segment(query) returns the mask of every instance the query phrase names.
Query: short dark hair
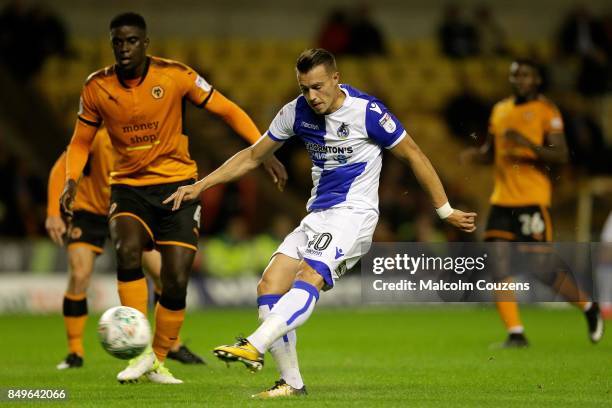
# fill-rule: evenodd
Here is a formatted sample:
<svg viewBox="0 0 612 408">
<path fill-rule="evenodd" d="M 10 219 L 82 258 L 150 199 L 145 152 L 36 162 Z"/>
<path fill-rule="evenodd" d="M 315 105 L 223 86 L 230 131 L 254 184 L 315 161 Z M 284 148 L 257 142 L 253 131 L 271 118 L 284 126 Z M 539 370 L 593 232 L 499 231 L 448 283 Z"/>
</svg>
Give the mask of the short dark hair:
<svg viewBox="0 0 612 408">
<path fill-rule="evenodd" d="M 529 58 L 517 58 L 512 61 L 516 64 L 527 66 L 533 69 L 538 75 L 538 76 L 542 77 L 542 72 L 543 72 L 542 68 L 540 64 L 534 60 Z"/>
<path fill-rule="evenodd" d="M 147 29 L 145 20 L 140 14 L 133 12 L 126 12 L 115 16 L 111 21 L 109 26 L 110 30 L 120 27 L 125 26 L 134 26 L 140 28 L 145 31 Z"/>
<path fill-rule="evenodd" d="M 307 49 L 301 53 L 296 62 L 296 69 L 301 73 L 306 73 L 318 65 L 325 65 L 327 69 L 335 71 L 337 70 L 335 58 L 331 52 L 321 48 L 317 48 L 315 49 Z"/>
</svg>

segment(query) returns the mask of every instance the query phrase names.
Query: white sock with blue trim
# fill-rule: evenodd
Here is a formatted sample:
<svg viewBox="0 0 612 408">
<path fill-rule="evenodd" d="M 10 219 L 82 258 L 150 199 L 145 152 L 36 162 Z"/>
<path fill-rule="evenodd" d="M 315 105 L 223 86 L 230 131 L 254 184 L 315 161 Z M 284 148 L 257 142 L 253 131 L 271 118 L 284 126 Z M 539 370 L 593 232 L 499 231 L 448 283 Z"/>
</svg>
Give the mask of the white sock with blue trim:
<svg viewBox="0 0 612 408">
<path fill-rule="evenodd" d="M 302 281 L 296 281 L 292 289 L 280 298 L 266 319 L 247 340 L 258 350 L 263 353 L 268 350 L 274 341 L 303 324 L 307 321 L 311 314 L 319 297 L 319 291 L 312 285 Z"/>
<path fill-rule="evenodd" d="M 275 362 L 281 378 L 288 384 L 294 388 L 301 389 L 304 385 L 299 368 L 296 346 L 297 340 L 296 330 L 292 330 L 272 343 L 269 350 Z M 281 297 L 281 295 L 263 295 L 257 298 L 259 309 L 259 319 L 263 322 L 268 316 L 275 305 Z"/>
</svg>

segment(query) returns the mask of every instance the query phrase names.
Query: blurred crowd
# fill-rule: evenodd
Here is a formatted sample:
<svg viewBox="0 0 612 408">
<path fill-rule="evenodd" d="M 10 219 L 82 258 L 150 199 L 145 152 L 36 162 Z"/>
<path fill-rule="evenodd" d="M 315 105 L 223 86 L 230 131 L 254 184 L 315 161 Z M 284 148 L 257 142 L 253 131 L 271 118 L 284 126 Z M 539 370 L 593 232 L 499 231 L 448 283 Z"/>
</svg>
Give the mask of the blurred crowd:
<svg viewBox="0 0 612 408">
<path fill-rule="evenodd" d="M 227 274 L 244 267 L 260 253 L 270 253 L 286 233 L 295 226 L 299 218 L 280 214 L 278 209 L 265 208 L 257 201 L 261 192 L 255 179 L 247 177 L 241 182 L 211 190 L 204 197 L 203 235 L 208 238 L 206 262 L 216 259 L 235 259 L 236 266 L 226 261 Z M 563 66 L 579 64 L 569 82 L 573 92 L 587 100 L 600 98 L 612 92 L 612 15 L 597 16 L 582 5 L 570 11 L 553 36 L 555 42 L 553 58 L 544 62 L 545 91 L 554 91 L 565 86 Z M 26 82 L 36 76 L 49 56 L 71 57 L 70 40 L 63 23 L 51 11 L 38 6 L 25 7 L 21 1 L 12 1 L 0 13 L 0 69 L 10 74 L 18 82 Z M 448 228 L 436 218 L 427 198 L 418 185 L 408 168 L 388 156 L 384 165 L 380 188 L 381 217 L 375 239 L 379 241 L 447 241 L 472 239 Z M 37 169 L 5 143 L 0 135 L 0 236 L 5 237 L 44 237 L 47 174 Z M 491 8 L 482 5 L 470 10 L 451 3 L 442 10 L 439 24 L 431 35 L 436 38 L 441 54 L 452 61 L 495 56 L 513 56 L 508 33 Z M 389 56 L 389 47 L 384 28 L 376 22 L 375 11 L 362 3 L 350 8 L 334 8 L 323 21 L 311 45 L 324 47 L 340 57 L 363 58 Z M 610 146 L 606 144 L 602 126 L 595 112 L 572 103 L 570 99 L 555 100 L 563 112 L 573 165 L 592 173 L 610 173 Z M 486 134 L 488 116 L 494 100 L 488 100 L 474 92 L 469 84 L 478 78 L 462 78 L 460 92 L 448 99 L 439 115 L 445 119 L 450 134 L 460 136 Z M 292 139 L 278 154 L 290 173 L 289 194 L 304 203 L 310 194 L 309 159 L 302 144 Z M 451 184 L 448 188 L 451 202 L 468 207 L 474 206 L 459 187 Z M 258 263 L 265 266 L 267 258 Z M 264 223 L 261 214 L 267 214 Z"/>
<path fill-rule="evenodd" d="M 67 32 L 63 22 L 52 11 L 40 3 L 30 4 L 22 0 L 11 0 L 0 13 L 0 52 L 2 64 L 11 76 L 21 82 L 25 82 L 40 72 L 46 60 L 53 55 L 69 56 L 69 52 Z"/>
<path fill-rule="evenodd" d="M 540 63 L 543 77 L 542 92 L 552 92 L 554 101 L 559 107 L 563 116 L 567 141 L 572 154 L 572 164 L 585 169 L 591 173 L 612 173 L 609 157 L 612 153 L 611 146 L 607 146 L 601 122 L 597 117 L 601 111 L 590 107 L 585 109 L 577 104 L 576 98 L 555 98 L 555 92 L 566 86 L 586 100 L 598 102 L 612 91 L 612 12 L 598 18 L 583 5 L 579 5 L 569 12 L 554 36 L 553 56 L 546 61 L 532 49 L 527 56 Z M 465 10 L 456 5 L 449 5 L 445 10 L 443 20 L 438 32 L 440 47 L 448 58 L 458 59 L 513 54 L 507 42 L 507 35 L 488 7 L 482 5 L 476 8 L 471 19 L 466 17 Z M 486 121 L 493 101 L 485 100 L 477 95 L 469 86 L 468 78 L 460 82 L 464 85 L 462 91 L 449 100 L 443 112 L 453 135 L 465 135 L 473 132 L 479 135 L 486 134 Z"/>
</svg>

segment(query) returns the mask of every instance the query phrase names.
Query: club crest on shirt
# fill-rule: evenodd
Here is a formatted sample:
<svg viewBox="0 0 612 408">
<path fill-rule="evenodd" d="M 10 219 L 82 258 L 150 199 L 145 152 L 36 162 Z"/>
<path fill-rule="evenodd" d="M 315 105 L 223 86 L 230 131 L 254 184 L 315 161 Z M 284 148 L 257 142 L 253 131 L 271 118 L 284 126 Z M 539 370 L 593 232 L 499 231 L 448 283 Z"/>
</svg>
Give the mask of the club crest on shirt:
<svg viewBox="0 0 612 408">
<path fill-rule="evenodd" d="M 164 95 L 164 90 L 161 86 L 157 85 L 158 86 L 154 86 L 151 90 L 151 95 L 152 95 L 154 99 L 161 99 Z"/>
<path fill-rule="evenodd" d="M 389 113 L 387 111 L 382 117 L 379 121 L 379 125 L 388 133 L 392 133 L 397 129 L 397 125 L 396 124 Z"/>
<path fill-rule="evenodd" d="M 344 139 L 345 139 L 349 136 L 350 132 L 350 130 L 347 124 L 343 122 L 337 130 L 337 134 L 339 138 Z"/>
</svg>

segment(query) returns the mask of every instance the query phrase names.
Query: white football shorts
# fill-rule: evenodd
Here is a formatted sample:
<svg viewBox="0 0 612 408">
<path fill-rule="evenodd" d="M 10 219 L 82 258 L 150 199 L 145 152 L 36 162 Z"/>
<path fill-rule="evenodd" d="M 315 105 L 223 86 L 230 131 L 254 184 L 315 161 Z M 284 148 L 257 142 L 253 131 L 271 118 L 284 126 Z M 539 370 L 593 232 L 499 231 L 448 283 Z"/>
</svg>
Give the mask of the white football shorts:
<svg viewBox="0 0 612 408">
<path fill-rule="evenodd" d="M 374 231 L 378 221 L 378 213 L 373 210 L 366 210 L 350 208 L 333 208 L 310 213 L 301 221 L 299 226 L 286 237 L 274 254 L 282 253 L 292 258 L 304 260 L 324 278 L 325 282 L 324 291 L 333 287 L 335 281 L 355 265 L 358 261 L 370 248 Z"/>
</svg>

